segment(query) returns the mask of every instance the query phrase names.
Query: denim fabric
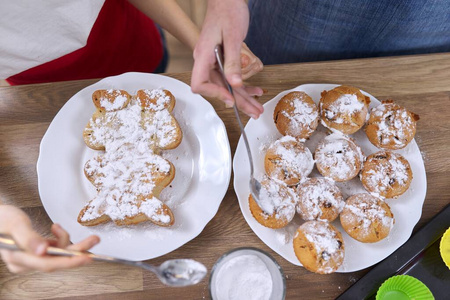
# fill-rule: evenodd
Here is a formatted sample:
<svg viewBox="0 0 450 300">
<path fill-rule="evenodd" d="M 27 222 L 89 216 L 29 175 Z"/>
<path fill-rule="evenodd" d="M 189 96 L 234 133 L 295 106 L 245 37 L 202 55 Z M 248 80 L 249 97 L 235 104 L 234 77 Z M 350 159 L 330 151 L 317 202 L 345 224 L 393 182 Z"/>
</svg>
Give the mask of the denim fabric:
<svg viewBox="0 0 450 300">
<path fill-rule="evenodd" d="M 450 52 L 450 1 L 442 0 L 249 0 L 250 24 L 246 40 L 247 46 L 266 64 L 271 64 L 384 56 L 410 54 L 441 52 Z"/>
</svg>

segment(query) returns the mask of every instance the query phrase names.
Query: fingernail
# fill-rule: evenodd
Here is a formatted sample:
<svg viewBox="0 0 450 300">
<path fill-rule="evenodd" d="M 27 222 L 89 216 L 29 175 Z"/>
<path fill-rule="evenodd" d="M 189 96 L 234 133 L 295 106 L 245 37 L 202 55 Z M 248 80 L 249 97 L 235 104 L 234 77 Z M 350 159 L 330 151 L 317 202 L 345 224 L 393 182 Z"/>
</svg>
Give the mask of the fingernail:
<svg viewBox="0 0 450 300">
<path fill-rule="evenodd" d="M 255 114 L 250 114 L 249 116 L 254 119 L 256 119 L 254 120 L 258 119 L 258 116 L 254 115 Z"/>
<path fill-rule="evenodd" d="M 238 75 L 232 75 L 231 79 L 233 80 L 231 81 L 235 84 L 239 84 L 242 83 L 242 80 L 240 76 Z"/>
<path fill-rule="evenodd" d="M 232 100 L 227 99 L 223 102 L 225 102 L 226 108 L 230 108 L 233 107 L 234 103 Z"/>
<path fill-rule="evenodd" d="M 35 254 L 37 255 L 41 255 L 45 254 L 47 246 L 45 243 L 40 242 L 36 247 L 35 250 Z"/>
</svg>

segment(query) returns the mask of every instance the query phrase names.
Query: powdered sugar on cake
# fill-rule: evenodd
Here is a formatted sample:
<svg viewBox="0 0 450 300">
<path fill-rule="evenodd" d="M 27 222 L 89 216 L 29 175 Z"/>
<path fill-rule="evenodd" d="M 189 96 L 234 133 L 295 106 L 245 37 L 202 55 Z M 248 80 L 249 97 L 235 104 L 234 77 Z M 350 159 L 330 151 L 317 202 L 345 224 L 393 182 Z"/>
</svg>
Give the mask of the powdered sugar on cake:
<svg viewBox="0 0 450 300">
<path fill-rule="evenodd" d="M 329 228 L 328 223 L 320 221 L 315 222 L 307 222 L 302 225 L 301 228 L 307 240 L 315 246 L 316 253 L 322 257 L 323 261 L 328 261 L 332 256 L 343 257 L 345 252 L 340 251 L 341 247 L 335 232 Z M 331 267 L 328 267 L 326 265 L 318 270 L 327 273 L 334 271 Z"/>
<path fill-rule="evenodd" d="M 320 144 L 315 153 L 316 162 L 328 170 L 329 174 L 325 176 L 332 178 L 336 180 L 343 181 L 353 177 L 358 173 L 364 158 L 360 147 L 343 134 L 333 133 L 325 138 L 323 142 Z"/>
<path fill-rule="evenodd" d="M 389 103 L 387 104 L 382 104 L 377 107 L 373 109 L 373 114 L 381 120 L 377 123 L 378 127 L 377 136 L 382 145 L 386 145 L 393 141 L 400 148 L 404 147 L 407 143 L 407 137 L 412 129 L 414 122 L 412 117 L 405 109 L 401 108 L 392 111 L 393 104 Z"/>
<path fill-rule="evenodd" d="M 107 90 L 109 94 L 119 94 L 112 102 L 108 100 L 100 99 L 100 103 L 107 110 L 100 115 L 94 114 L 89 123 L 92 131 L 88 141 L 105 146 L 105 152 L 89 160 L 85 166 L 85 172 L 92 180 L 98 191 L 97 195 L 91 200 L 80 220 L 87 221 L 98 218 L 102 215 L 107 215 L 113 220 L 120 220 L 140 214 L 144 214 L 152 220 L 163 223 L 170 223 L 170 216 L 161 214 L 163 203 L 152 194 L 155 187 L 155 181 L 168 176 L 172 165 L 154 152 L 172 142 L 176 137 L 176 128 L 173 124 L 173 118 L 164 105 L 168 100 L 162 90 L 146 90 L 157 99 L 156 104 L 144 110 L 136 99 L 132 99 L 126 107 L 118 110 L 114 110 L 123 106 L 127 98 L 112 90 Z"/>
<path fill-rule="evenodd" d="M 383 163 L 378 164 L 372 169 L 366 172 L 371 176 L 367 176 L 367 182 L 370 187 L 376 192 L 386 191 L 390 186 L 393 181 L 397 182 L 401 185 L 407 184 L 409 177 L 407 166 L 399 159 L 398 154 L 392 153 L 391 157 Z"/>
<path fill-rule="evenodd" d="M 292 100 L 290 104 L 294 107 L 292 114 L 288 114 L 285 110 L 281 113 L 290 120 L 289 126 L 291 132 L 297 132 L 301 131 L 305 126 L 307 128 L 314 122 L 318 119 L 318 111 L 316 107 L 316 109 L 310 104 L 304 101 L 305 96 L 302 94 L 301 96 Z"/>
<path fill-rule="evenodd" d="M 325 112 L 325 117 L 330 120 L 333 120 L 335 123 L 340 124 L 344 123 L 344 119 L 341 118 L 341 114 L 350 115 L 354 113 L 354 112 L 358 112 L 362 110 L 365 104 L 362 102 L 360 102 L 355 94 L 345 94 L 341 96 L 328 107 Z"/>
<path fill-rule="evenodd" d="M 312 155 L 310 151 L 307 147 L 286 147 L 286 142 L 293 142 L 297 143 L 294 137 L 289 136 L 285 136 L 275 142 L 273 146 L 275 150 L 275 154 L 280 155 L 280 160 L 276 160 L 279 165 L 279 173 L 286 169 L 290 169 L 296 174 L 301 175 L 302 179 L 306 178 L 311 172 L 314 166 L 314 161 Z"/>
<path fill-rule="evenodd" d="M 295 199 L 293 194 L 286 186 L 283 182 L 276 180 L 271 180 L 267 178 L 263 181 L 259 196 L 259 203 L 261 207 L 267 214 L 271 215 L 275 213 L 275 217 L 278 219 L 286 219 L 290 220 L 295 214 Z"/>
<path fill-rule="evenodd" d="M 367 233 L 372 223 L 376 222 L 380 222 L 383 226 L 383 227 L 392 228 L 394 223 L 394 219 L 388 215 L 384 209 L 378 204 L 378 199 L 374 197 L 366 197 L 362 199 L 363 196 L 359 196 L 357 203 L 347 204 L 344 208 L 352 213 L 350 214 L 345 214 L 344 218 L 347 218 L 349 223 L 354 224 L 359 224 L 360 228 Z"/>
</svg>

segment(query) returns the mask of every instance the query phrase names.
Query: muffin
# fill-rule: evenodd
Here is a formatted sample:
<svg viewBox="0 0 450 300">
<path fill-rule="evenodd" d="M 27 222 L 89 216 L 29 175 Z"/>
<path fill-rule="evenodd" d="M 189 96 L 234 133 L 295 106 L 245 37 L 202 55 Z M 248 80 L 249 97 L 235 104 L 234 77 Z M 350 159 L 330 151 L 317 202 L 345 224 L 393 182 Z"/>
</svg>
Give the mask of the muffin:
<svg viewBox="0 0 450 300">
<path fill-rule="evenodd" d="M 413 177 L 412 171 L 409 162 L 400 154 L 388 151 L 379 151 L 368 156 L 361 171 L 360 178 L 365 189 L 369 192 L 385 198 L 394 198 L 404 193 L 409 187 Z"/>
<path fill-rule="evenodd" d="M 280 99 L 275 108 L 273 118 L 274 118 L 274 122 L 279 132 L 283 135 L 289 135 L 299 139 L 305 139 L 309 138 L 318 126 L 319 118 L 318 108 L 310 96 L 303 92 L 295 91 L 287 94 Z"/>
<path fill-rule="evenodd" d="M 356 88 L 348 86 L 339 86 L 329 91 L 323 91 L 321 94 L 321 98 L 319 104 L 321 121 L 324 126 L 332 130 L 337 130 L 345 134 L 352 134 L 359 130 L 365 123 L 370 102 L 370 98 L 362 94 L 360 90 Z"/>
<path fill-rule="evenodd" d="M 314 155 L 317 168 L 320 173 L 325 177 L 331 178 L 332 180 L 340 182 L 347 181 L 355 177 L 361 169 L 364 159 L 361 148 L 350 138 L 339 133 L 335 133 L 325 137 L 323 141 L 321 141 L 317 147 Z"/>
<path fill-rule="evenodd" d="M 266 153 L 264 161 L 265 170 L 268 176 L 274 179 L 280 180 L 289 185 L 296 185 L 310 174 L 314 165 L 314 161 L 310 150 L 302 143 L 296 141 L 296 139 L 290 136 L 285 136 L 270 145 Z"/>
<path fill-rule="evenodd" d="M 413 139 L 416 132 L 416 123 L 419 119 L 419 116 L 394 103 L 394 100 L 382 101 L 382 104 L 372 109 L 370 115 L 365 131 L 370 142 L 374 145 L 379 148 L 392 150 L 401 149 L 407 146 L 411 141 Z"/>
<path fill-rule="evenodd" d="M 249 198 L 249 208 L 254 218 L 263 226 L 275 229 L 284 227 L 293 219 L 295 212 L 296 198 L 290 189 L 282 182 L 265 177 L 261 182 L 261 188 L 259 198 L 261 208 L 250 193 Z"/>
<path fill-rule="evenodd" d="M 329 274 L 334 272 L 342 265 L 344 258 L 344 243 L 341 233 L 332 225 L 327 222 L 317 221 L 307 221 L 299 227 L 293 240 L 293 245 L 295 254 L 298 259 L 305 268 L 310 271 L 321 274 Z"/>
<path fill-rule="evenodd" d="M 336 219 L 343 208 L 345 203 L 341 192 L 334 182 L 326 178 L 315 177 L 317 178 L 311 178 L 302 184 L 297 186 L 296 190 L 298 195 L 297 212 L 305 221 L 313 220 L 328 221 L 330 222 Z"/>
<path fill-rule="evenodd" d="M 364 243 L 372 243 L 377 242 L 387 237 L 395 221 L 389 205 L 382 200 L 369 194 L 361 193 L 352 196 L 348 198 L 340 217 L 341 224 L 344 230 L 353 238 Z"/>
</svg>

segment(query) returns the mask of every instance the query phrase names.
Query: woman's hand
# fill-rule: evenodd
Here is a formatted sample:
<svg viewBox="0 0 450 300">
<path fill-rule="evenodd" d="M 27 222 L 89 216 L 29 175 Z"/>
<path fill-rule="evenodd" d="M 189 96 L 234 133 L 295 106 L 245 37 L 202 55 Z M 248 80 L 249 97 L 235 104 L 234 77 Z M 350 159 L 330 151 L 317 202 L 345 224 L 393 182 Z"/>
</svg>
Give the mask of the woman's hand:
<svg viewBox="0 0 450 300">
<path fill-rule="evenodd" d="M 209 0 L 207 12 L 200 36 L 194 51 L 194 64 L 191 83 L 192 91 L 203 95 L 207 97 L 212 97 L 223 101 L 229 106 L 233 105 L 236 100 L 237 107 L 252 118 L 257 119 L 263 111 L 262 105 L 252 97 L 254 96 L 260 96 L 264 93 L 260 87 L 244 87 L 242 80 L 243 74 L 248 77 L 253 75 L 258 70 L 262 67 L 255 56 L 248 50 L 243 47 L 243 41 L 248 30 L 249 14 L 248 8 L 246 2 L 242 0 Z M 226 79 L 234 89 L 235 100 L 225 87 L 220 73 L 218 72 L 214 50 L 215 46 L 219 44 L 223 45 L 224 51 L 224 66 Z M 247 67 L 241 70 L 241 62 L 248 62 Z"/>
<path fill-rule="evenodd" d="M 84 251 L 88 250 L 100 242 L 98 236 L 91 236 L 76 244 L 70 244 L 69 235 L 59 224 L 52 224 L 51 230 L 56 239 L 45 239 L 33 230 L 31 222 L 27 215 L 21 210 L 13 206 L 5 205 L 0 205 L 0 233 L 9 234 L 24 251 L 13 251 L 0 249 L 1 257 L 6 264 L 9 270 L 14 273 L 21 273 L 35 270 L 45 272 L 50 272 L 58 270 L 78 267 L 90 263 L 91 259 L 87 256 L 63 257 L 52 256 L 46 255 L 46 250 L 48 246 L 56 247 L 80 251 Z"/>
<path fill-rule="evenodd" d="M 242 79 L 245 80 L 251 77 L 257 73 L 263 70 L 263 64 L 259 58 L 253 54 L 253 52 L 249 49 L 245 43 L 242 44 L 241 55 L 241 69 Z"/>
</svg>

